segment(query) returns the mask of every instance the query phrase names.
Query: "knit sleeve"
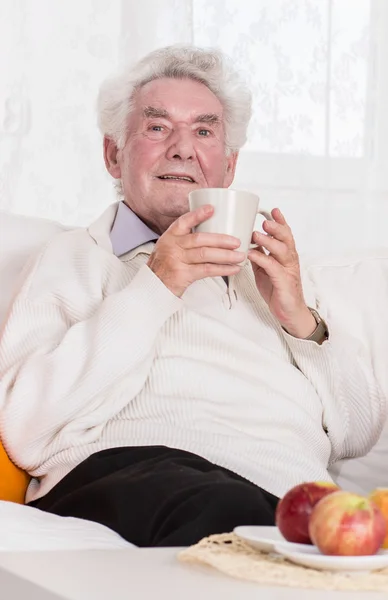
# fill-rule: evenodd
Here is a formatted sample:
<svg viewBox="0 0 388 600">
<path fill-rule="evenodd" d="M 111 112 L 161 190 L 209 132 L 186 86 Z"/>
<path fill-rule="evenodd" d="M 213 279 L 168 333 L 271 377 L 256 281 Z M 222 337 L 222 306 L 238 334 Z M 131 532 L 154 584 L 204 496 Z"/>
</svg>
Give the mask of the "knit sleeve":
<svg viewBox="0 0 388 600">
<path fill-rule="evenodd" d="M 114 416 L 138 394 L 145 382 L 154 356 L 155 341 L 160 328 L 181 307 L 181 301 L 170 292 L 145 264 L 126 286 L 102 299 L 87 319 L 75 314 L 80 304 L 80 296 L 85 290 L 80 277 L 77 285 L 70 279 L 61 289 L 67 288 L 69 292 L 42 295 L 32 300 L 23 286 L 13 304 L 0 339 L 0 392 L 1 436 L 7 447 L 25 469 L 32 469 L 44 459 L 50 444 L 50 454 L 70 446 L 83 435 L 87 444 L 87 433 Z M 108 394 L 113 385 L 117 387 L 114 394 Z M 125 382 L 125 395 L 121 390 Z"/>
<path fill-rule="evenodd" d="M 323 423 L 332 444 L 331 462 L 346 457 L 364 456 L 377 441 L 387 417 L 387 387 L 388 346 L 386 341 L 388 328 L 387 312 L 384 306 L 388 299 L 388 292 L 381 304 L 376 304 L 374 294 L 383 291 L 381 285 L 385 274 L 378 268 L 372 273 L 364 262 L 356 265 L 347 264 L 310 268 L 308 274 L 310 285 L 310 305 L 317 309 L 328 325 L 329 337 L 321 346 L 311 341 L 301 340 L 284 333 L 287 342 L 297 366 L 311 383 L 322 401 L 323 413 Z"/>
</svg>

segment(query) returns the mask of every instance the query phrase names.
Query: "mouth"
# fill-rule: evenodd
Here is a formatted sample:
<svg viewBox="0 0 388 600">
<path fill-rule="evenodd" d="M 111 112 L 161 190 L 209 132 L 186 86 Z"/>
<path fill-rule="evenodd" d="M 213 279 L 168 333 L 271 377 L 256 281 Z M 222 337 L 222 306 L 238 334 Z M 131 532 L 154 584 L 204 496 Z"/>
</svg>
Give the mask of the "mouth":
<svg viewBox="0 0 388 600">
<path fill-rule="evenodd" d="M 192 184 L 197 182 L 190 176 L 185 174 L 166 174 L 164 175 L 157 176 L 157 178 L 163 181 L 190 183 Z"/>
</svg>

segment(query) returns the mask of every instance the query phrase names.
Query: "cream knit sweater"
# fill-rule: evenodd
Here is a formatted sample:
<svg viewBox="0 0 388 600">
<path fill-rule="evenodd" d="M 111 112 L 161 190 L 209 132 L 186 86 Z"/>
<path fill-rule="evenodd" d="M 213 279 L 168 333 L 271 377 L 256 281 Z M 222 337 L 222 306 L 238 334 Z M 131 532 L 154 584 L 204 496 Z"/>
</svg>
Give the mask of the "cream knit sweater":
<svg viewBox="0 0 388 600">
<path fill-rule="evenodd" d="M 117 206 L 111 206 L 89 230 L 68 231 L 55 237 L 28 269 L 11 310 L 0 341 L 1 413 L 1 437 L 15 462 L 35 477 L 28 492 L 28 502 L 45 494 L 76 465 L 98 450 L 119 446 L 164 445 L 190 451 L 231 470 L 279 496 L 300 481 L 328 479 L 327 464 L 340 457 L 365 453 L 377 439 L 385 417 L 386 406 L 366 347 L 327 315 L 331 338 L 321 346 L 289 336 L 279 326 L 258 293 L 249 265 L 236 277 L 237 298 L 230 307 L 223 278 L 203 280 L 192 285 L 180 300 L 172 294 L 145 264 L 154 244 L 148 244 L 120 258 L 113 256 L 109 234 Z M 319 302 L 317 287 L 307 281 L 304 288 L 310 304 Z"/>
</svg>

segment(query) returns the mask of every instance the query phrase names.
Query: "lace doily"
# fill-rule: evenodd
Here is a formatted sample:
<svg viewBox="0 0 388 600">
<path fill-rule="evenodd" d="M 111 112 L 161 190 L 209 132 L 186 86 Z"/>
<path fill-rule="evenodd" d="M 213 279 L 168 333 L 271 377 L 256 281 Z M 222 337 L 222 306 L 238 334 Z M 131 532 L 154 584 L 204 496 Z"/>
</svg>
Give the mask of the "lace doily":
<svg viewBox="0 0 388 600">
<path fill-rule="evenodd" d="M 356 573 L 352 574 L 317 570 L 293 564 L 285 558 L 275 554 L 266 554 L 254 549 L 236 535 L 232 533 L 214 535 L 203 539 L 199 543 L 179 552 L 178 559 L 183 562 L 204 564 L 212 567 L 223 573 L 235 578 L 247 580 L 259 583 L 264 586 L 280 586 L 326 590 L 388 592 L 388 568 L 378 571 L 366 573 Z"/>
</svg>

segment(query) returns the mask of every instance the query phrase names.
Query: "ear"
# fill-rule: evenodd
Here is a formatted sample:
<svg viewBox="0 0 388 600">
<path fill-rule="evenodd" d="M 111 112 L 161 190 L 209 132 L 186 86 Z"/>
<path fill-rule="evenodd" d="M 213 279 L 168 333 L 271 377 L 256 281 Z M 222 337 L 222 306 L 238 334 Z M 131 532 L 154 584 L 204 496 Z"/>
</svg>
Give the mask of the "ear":
<svg viewBox="0 0 388 600">
<path fill-rule="evenodd" d="M 235 152 L 230 154 L 226 157 L 226 171 L 224 179 L 224 187 L 229 187 L 232 183 L 234 179 L 237 162 L 238 157 L 239 153 Z"/>
<path fill-rule="evenodd" d="M 103 146 L 103 152 L 105 165 L 108 171 L 113 178 L 117 179 L 121 179 L 121 168 L 118 161 L 118 154 L 119 152 L 116 143 L 110 138 L 104 135 Z"/>
</svg>

